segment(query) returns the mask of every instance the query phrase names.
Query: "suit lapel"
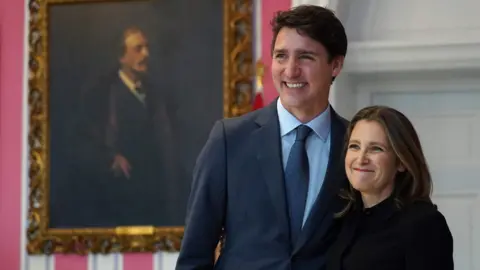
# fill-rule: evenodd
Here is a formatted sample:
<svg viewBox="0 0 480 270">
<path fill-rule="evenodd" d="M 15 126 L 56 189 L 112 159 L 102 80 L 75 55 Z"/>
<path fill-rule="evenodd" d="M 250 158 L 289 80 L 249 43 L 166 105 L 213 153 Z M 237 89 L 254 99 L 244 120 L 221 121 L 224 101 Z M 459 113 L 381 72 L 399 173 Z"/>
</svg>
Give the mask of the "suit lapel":
<svg viewBox="0 0 480 270">
<path fill-rule="evenodd" d="M 320 234 L 324 234 L 328 230 L 329 226 L 320 226 L 320 225 L 328 213 L 333 215 L 334 211 L 338 211 L 341 210 L 341 202 L 338 194 L 341 187 L 347 186 L 347 182 L 345 174 L 343 153 L 345 130 L 346 130 L 345 125 L 337 114 L 332 109 L 331 134 L 331 144 L 328 164 L 324 182 L 302 231 L 296 244 L 295 243 L 294 253 L 298 252 L 300 248 L 304 246 L 306 242 L 310 239 L 312 234 L 316 231 Z"/>
<path fill-rule="evenodd" d="M 285 185 L 283 169 L 280 132 L 276 107 L 276 102 L 272 102 L 269 106 L 259 112 L 256 122 L 260 127 L 252 134 L 252 138 L 256 143 L 258 163 L 261 169 L 263 177 L 266 182 L 272 202 L 278 217 L 279 218 L 278 223 L 282 230 L 287 233 L 289 232 L 289 220 L 287 214 L 287 205 L 285 192 Z"/>
</svg>

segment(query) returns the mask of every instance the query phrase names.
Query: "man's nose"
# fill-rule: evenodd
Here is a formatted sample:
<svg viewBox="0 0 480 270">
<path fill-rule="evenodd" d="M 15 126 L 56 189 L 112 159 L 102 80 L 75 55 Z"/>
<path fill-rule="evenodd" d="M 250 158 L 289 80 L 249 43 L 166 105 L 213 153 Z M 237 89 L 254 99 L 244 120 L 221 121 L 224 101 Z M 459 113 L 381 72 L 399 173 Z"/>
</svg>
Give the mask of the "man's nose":
<svg viewBox="0 0 480 270">
<path fill-rule="evenodd" d="M 142 54 L 146 57 L 150 56 L 149 55 L 149 51 L 148 48 L 144 48 L 142 51 Z"/>
<path fill-rule="evenodd" d="M 301 71 L 296 60 L 297 59 L 292 58 L 287 61 L 284 72 L 285 74 L 288 78 L 294 78 L 298 77 L 301 73 Z"/>
</svg>

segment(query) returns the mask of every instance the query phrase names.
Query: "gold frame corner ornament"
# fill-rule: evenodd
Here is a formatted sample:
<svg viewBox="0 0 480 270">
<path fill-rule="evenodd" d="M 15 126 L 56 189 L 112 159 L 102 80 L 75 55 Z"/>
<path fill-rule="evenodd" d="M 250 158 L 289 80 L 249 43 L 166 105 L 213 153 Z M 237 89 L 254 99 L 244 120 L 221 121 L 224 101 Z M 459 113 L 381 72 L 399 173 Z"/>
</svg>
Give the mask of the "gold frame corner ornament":
<svg viewBox="0 0 480 270">
<path fill-rule="evenodd" d="M 29 26 L 28 99 L 30 127 L 28 134 L 29 156 L 29 179 L 27 241 L 27 253 L 35 254 L 70 253 L 84 255 L 91 253 L 138 252 L 179 251 L 183 234 L 183 227 L 134 227 L 55 229 L 49 228 L 49 168 L 50 152 L 49 148 L 50 128 L 48 105 L 49 86 L 48 81 L 48 45 L 47 40 L 48 34 L 48 5 L 53 4 L 134 1 L 147 1 L 145 0 L 30 0 L 28 5 L 30 16 Z M 224 51 L 223 78 L 223 117 L 235 117 L 251 111 L 252 96 L 254 81 L 254 70 L 252 40 L 252 0 L 223 0 L 224 21 L 223 42 Z"/>
</svg>

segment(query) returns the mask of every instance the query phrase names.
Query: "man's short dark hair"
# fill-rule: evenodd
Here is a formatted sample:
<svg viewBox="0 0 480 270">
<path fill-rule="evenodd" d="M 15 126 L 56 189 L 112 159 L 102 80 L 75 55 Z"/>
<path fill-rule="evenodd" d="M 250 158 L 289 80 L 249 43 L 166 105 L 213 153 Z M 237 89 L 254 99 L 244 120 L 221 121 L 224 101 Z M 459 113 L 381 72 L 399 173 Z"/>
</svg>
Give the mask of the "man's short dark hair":
<svg viewBox="0 0 480 270">
<path fill-rule="evenodd" d="M 285 27 L 295 29 L 302 35 L 305 35 L 319 42 L 325 47 L 328 54 L 328 60 L 330 61 L 337 56 L 346 56 L 348 42 L 344 27 L 340 21 L 331 10 L 323 7 L 312 5 L 300 5 L 289 10 L 277 12 L 271 23 L 273 33 L 273 37 L 271 45 L 271 54 L 273 51 L 276 39 L 281 29 Z"/>
</svg>

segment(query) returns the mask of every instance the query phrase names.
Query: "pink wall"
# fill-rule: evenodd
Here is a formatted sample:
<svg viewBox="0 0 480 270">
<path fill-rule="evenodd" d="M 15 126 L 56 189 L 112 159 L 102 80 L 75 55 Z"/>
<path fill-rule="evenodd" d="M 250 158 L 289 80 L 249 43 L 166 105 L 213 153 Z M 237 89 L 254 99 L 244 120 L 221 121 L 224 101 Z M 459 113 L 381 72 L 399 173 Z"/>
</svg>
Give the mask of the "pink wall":
<svg viewBox="0 0 480 270">
<path fill-rule="evenodd" d="M 0 0 L 0 7 L 0 240 L 0 260 L 2 269 L 20 269 L 21 206 L 21 175 L 22 129 L 22 87 L 24 24 L 24 1 L 18 0 Z"/>
<path fill-rule="evenodd" d="M 0 240 L 0 260 L 2 269 L 20 269 L 21 251 L 24 247 L 20 247 L 21 234 L 25 233 L 21 229 L 21 224 L 26 218 L 21 216 L 22 138 L 22 127 L 23 86 L 24 38 L 24 19 L 25 1 L 19 0 L 0 0 Z M 271 101 L 278 95 L 273 87 L 270 74 L 270 51 L 271 33 L 269 22 L 274 12 L 280 9 L 290 8 L 291 0 L 262 0 L 262 59 L 266 66 L 264 83 L 266 103 Z M 55 256 L 55 270 L 83 270 L 88 269 L 86 257 L 73 256 Z M 153 269 L 151 254 L 141 254 L 124 256 L 124 269 Z"/>
<path fill-rule="evenodd" d="M 285 10 L 291 7 L 292 0 L 259 0 L 262 1 L 262 10 L 261 14 L 262 20 L 262 62 L 264 63 L 265 67 L 263 83 L 264 85 L 264 92 L 265 104 L 267 104 L 276 98 L 278 94 L 273 85 L 270 68 L 272 59 L 270 54 L 272 34 L 271 30 L 270 21 L 275 13 L 279 10 Z"/>
</svg>

